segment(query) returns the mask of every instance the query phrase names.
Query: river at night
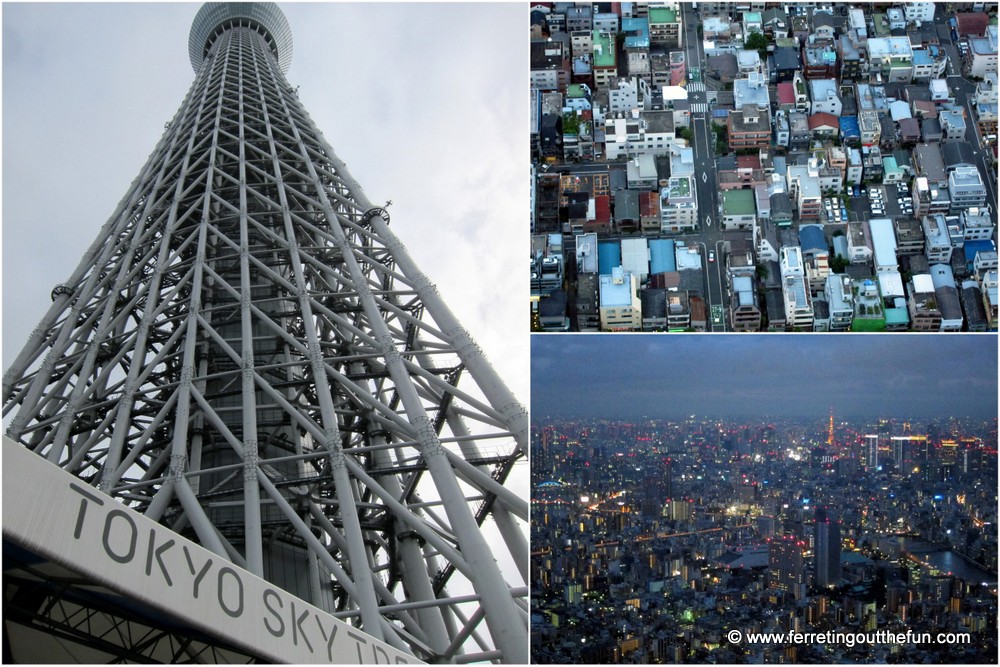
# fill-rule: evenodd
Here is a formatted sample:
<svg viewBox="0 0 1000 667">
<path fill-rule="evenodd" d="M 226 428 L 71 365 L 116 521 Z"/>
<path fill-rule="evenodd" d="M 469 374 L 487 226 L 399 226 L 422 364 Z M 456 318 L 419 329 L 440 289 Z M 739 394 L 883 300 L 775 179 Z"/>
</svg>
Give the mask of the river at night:
<svg viewBox="0 0 1000 667">
<path fill-rule="evenodd" d="M 932 546 L 924 542 L 917 545 L 912 545 L 912 555 L 924 563 L 942 572 L 961 579 L 971 583 L 981 583 L 991 586 L 997 585 L 998 579 L 997 574 L 990 571 L 963 558 L 955 552 L 943 548 L 932 551 L 927 548 Z"/>
</svg>

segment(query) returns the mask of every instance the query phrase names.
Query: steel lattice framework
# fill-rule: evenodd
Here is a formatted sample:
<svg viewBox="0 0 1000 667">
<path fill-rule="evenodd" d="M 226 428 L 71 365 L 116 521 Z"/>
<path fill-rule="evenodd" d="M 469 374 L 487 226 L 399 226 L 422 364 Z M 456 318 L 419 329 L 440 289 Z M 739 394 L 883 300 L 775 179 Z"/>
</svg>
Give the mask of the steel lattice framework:
<svg viewBox="0 0 1000 667">
<path fill-rule="evenodd" d="M 528 503 L 504 485 L 516 461 L 527 454 L 527 415 L 390 229 L 387 209 L 370 203 L 310 119 L 284 75 L 291 55 L 291 32 L 274 4 L 204 5 L 193 23 L 189 50 L 197 79 L 147 162 L 69 280 L 53 289 L 51 307 L 2 380 L 7 435 L 92 485 L 210 550 L 400 649 L 427 660 L 527 662 L 527 544 L 521 522 L 527 521 Z M 488 543 L 482 528 L 493 523 L 502 539 Z M 496 561 L 516 562 L 515 572 L 503 572 Z M 458 386 L 468 376 L 475 386 Z"/>
</svg>

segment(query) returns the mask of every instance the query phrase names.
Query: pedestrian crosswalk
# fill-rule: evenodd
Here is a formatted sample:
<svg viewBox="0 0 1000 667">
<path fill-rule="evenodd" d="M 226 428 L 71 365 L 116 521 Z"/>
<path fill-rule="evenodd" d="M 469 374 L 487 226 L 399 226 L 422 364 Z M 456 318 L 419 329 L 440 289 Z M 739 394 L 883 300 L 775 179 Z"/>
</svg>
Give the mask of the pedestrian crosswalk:
<svg viewBox="0 0 1000 667">
<path fill-rule="evenodd" d="M 706 90 L 704 82 L 689 82 L 687 85 L 687 89 L 688 93 L 700 92 L 704 92 Z"/>
<path fill-rule="evenodd" d="M 694 103 L 690 105 L 690 110 L 692 114 L 704 113 L 708 113 L 708 104 L 704 103 Z"/>
</svg>

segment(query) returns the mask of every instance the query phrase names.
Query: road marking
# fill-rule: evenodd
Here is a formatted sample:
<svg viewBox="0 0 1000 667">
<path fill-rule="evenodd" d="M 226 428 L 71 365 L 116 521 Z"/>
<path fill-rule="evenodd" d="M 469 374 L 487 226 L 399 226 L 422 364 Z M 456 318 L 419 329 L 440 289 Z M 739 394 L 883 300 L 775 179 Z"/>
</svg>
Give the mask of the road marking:
<svg viewBox="0 0 1000 667">
<path fill-rule="evenodd" d="M 710 216 L 706 216 L 706 225 L 710 227 L 712 223 L 711 218 Z"/>
</svg>

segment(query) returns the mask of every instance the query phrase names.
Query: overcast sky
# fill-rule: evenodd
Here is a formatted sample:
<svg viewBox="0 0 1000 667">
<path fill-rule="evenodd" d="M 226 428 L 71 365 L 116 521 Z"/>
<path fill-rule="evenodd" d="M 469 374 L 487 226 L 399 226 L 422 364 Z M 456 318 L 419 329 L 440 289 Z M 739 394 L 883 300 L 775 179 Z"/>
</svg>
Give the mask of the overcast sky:
<svg viewBox="0 0 1000 667">
<path fill-rule="evenodd" d="M 374 204 L 391 200 L 392 227 L 522 402 L 528 402 L 528 273 L 524 259 L 528 218 L 527 48 L 527 4 L 355 4 L 278 3 L 290 23 L 295 50 L 287 77 L 319 128 Z M 195 78 L 188 57 L 188 32 L 200 4 L 3 4 L 3 367 L 7 368 L 49 306 L 52 287 L 67 279 L 141 168 Z"/>
<path fill-rule="evenodd" d="M 600 335 L 567 337 L 534 336 L 532 340 L 532 414 L 535 419 L 545 416 L 648 417 L 668 418 L 692 414 L 711 416 L 825 416 L 832 405 L 836 415 L 850 416 L 947 417 L 954 416 L 997 417 L 997 338 L 993 335 L 866 335 L 805 334 L 773 335 Z"/>
</svg>

